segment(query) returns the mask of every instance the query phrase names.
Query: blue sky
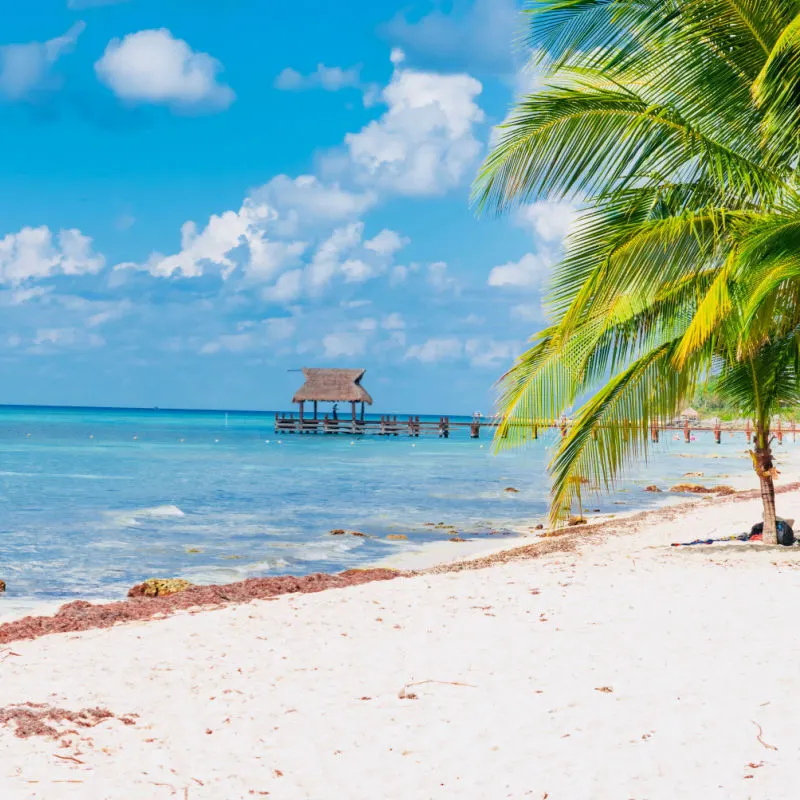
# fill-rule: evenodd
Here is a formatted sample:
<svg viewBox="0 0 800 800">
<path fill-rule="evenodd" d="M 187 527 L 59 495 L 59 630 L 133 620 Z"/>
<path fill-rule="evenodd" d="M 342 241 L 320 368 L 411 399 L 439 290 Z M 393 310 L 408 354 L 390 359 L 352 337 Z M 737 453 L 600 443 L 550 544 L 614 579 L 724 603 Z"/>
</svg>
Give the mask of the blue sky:
<svg viewBox="0 0 800 800">
<path fill-rule="evenodd" d="M 240 0 L 31 0 L 23 5 L 4 0 L 4 23 L 0 46 L 0 146 L 5 155 L 0 196 L 0 402 L 13 403 L 267 409 L 286 408 L 302 366 L 365 367 L 376 411 L 463 413 L 492 410 L 493 383 L 543 321 L 540 292 L 574 211 L 570 206 L 538 202 L 504 219 L 477 219 L 468 203 L 469 186 L 493 132 L 519 91 L 530 84 L 523 51 L 514 44 L 521 25 L 515 0 L 383 1 L 349 0 L 346 7 L 320 0 L 286 3 Z"/>
</svg>

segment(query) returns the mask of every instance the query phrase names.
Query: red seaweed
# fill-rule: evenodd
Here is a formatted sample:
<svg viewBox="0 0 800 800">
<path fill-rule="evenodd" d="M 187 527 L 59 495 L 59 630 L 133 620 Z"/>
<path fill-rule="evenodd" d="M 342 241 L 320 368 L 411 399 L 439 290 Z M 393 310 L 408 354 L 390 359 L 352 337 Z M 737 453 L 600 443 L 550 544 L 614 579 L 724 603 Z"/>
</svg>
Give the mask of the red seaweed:
<svg viewBox="0 0 800 800">
<path fill-rule="evenodd" d="M 233 603 L 244 603 L 254 600 L 271 598 L 290 593 L 312 593 L 334 588 L 343 588 L 376 581 L 390 580 L 404 574 L 393 570 L 381 569 L 350 570 L 337 574 L 313 574 L 301 577 L 289 576 L 256 578 L 225 585 L 194 586 L 179 593 L 164 597 L 148 598 L 132 598 L 117 602 L 97 604 L 79 600 L 64 604 L 54 616 L 30 616 L 0 625 L 0 644 L 35 638 L 54 633 L 65 633 L 112 627 L 118 623 L 151 619 L 170 615 L 177 611 L 206 606 L 218 606 Z"/>
</svg>

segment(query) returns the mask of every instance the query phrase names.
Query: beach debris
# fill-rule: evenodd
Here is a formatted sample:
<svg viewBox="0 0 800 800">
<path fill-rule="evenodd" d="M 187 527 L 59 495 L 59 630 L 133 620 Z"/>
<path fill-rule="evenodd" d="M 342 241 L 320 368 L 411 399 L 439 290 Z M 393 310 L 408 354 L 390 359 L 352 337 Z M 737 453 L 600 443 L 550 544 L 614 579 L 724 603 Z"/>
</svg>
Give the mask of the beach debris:
<svg viewBox="0 0 800 800">
<path fill-rule="evenodd" d="M 573 516 L 574 517 L 570 517 L 566 524 L 569 527 L 574 527 L 588 524 L 586 518 Z"/>
<path fill-rule="evenodd" d="M 756 737 L 760 744 L 767 749 L 777 751 L 778 747 L 768 743 L 764 741 L 763 736 L 763 730 L 760 724 L 754 721 L 750 721 L 758 728 L 758 732 Z"/>
<path fill-rule="evenodd" d="M 596 687 L 596 691 L 603 693 L 613 693 L 613 688 L 609 686 L 602 686 L 600 687 Z"/>
<path fill-rule="evenodd" d="M 330 531 L 330 535 L 344 535 L 346 534 L 346 530 L 342 529 L 334 529 Z"/>
<path fill-rule="evenodd" d="M 455 536 L 450 538 L 449 539 L 450 542 L 455 542 L 457 543 L 466 542 L 467 540 L 463 538 L 458 536 Z"/>
<path fill-rule="evenodd" d="M 646 492 L 653 493 L 660 493 L 663 491 L 656 485 L 650 485 L 646 487 L 645 487 L 644 491 Z"/>
<path fill-rule="evenodd" d="M 386 538 L 393 541 L 407 541 L 408 537 L 403 534 L 389 534 Z"/>
<path fill-rule="evenodd" d="M 478 688 L 475 685 L 461 682 L 443 681 L 431 679 L 409 683 L 402 687 L 398 694 L 399 699 L 413 700 L 418 699 L 418 695 L 412 692 L 408 692 L 408 688 L 429 684 L 435 684 L 471 688 Z"/>
<path fill-rule="evenodd" d="M 507 493 L 510 493 L 515 494 L 520 492 L 521 491 L 513 487 L 508 487 L 503 490 Z"/>
<path fill-rule="evenodd" d="M 714 493 L 722 496 L 726 496 L 736 494 L 736 489 L 730 486 L 726 485 L 720 485 L 713 487 Z"/>
<path fill-rule="evenodd" d="M 6 591 L 6 585 L 5 581 L 0 580 L 0 593 L 2 593 Z"/>
<path fill-rule="evenodd" d="M 188 554 L 198 554 L 203 553 L 203 550 L 200 548 L 187 548 L 185 552 Z"/>
<path fill-rule="evenodd" d="M 704 477 L 704 473 L 702 472 L 687 472 L 689 473 L 685 473 L 683 477 L 688 478 L 695 478 Z"/>
<path fill-rule="evenodd" d="M 709 494 L 713 493 L 714 490 L 708 487 L 699 484 L 685 483 L 681 483 L 671 487 L 670 492 L 677 493 Z"/>
<path fill-rule="evenodd" d="M 536 525 L 534 529 L 537 530 L 542 530 L 544 529 L 544 525 L 540 523 Z"/>
<path fill-rule="evenodd" d="M 39 703 L 22 703 L 0 708 L 0 724 L 10 728 L 13 722 L 16 737 L 24 739 L 36 736 L 41 736 L 55 740 L 70 731 L 60 730 L 54 726 L 65 723 L 82 728 L 91 728 L 108 719 L 118 719 L 126 725 L 136 725 L 135 715 L 117 716 L 108 709 L 97 707 L 73 711 Z"/>
<path fill-rule="evenodd" d="M 193 586 L 190 582 L 182 579 L 149 579 L 131 588 L 128 593 L 128 598 L 141 597 L 165 597 L 182 592 Z"/>
</svg>

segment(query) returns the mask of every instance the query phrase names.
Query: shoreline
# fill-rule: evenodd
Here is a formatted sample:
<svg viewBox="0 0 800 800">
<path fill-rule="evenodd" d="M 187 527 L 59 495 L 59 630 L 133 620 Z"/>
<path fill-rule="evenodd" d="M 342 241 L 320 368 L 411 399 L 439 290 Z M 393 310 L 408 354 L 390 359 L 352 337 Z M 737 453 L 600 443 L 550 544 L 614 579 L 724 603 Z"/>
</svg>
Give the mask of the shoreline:
<svg viewBox="0 0 800 800">
<path fill-rule="evenodd" d="M 759 516 L 760 498 L 753 492 L 635 512 L 483 556 L 401 573 L 353 571 L 352 579 L 320 575 L 304 590 L 296 583 L 256 600 L 219 586 L 212 605 L 171 608 L 162 600 L 133 601 L 157 611 L 156 617 L 0 644 L 0 743 L 8 769 L 0 771 L 0 794 L 37 800 L 84 798 L 88 788 L 106 800 L 127 800 L 131 796 L 225 800 L 255 796 L 323 800 L 422 797 L 634 797 L 779 798 L 798 781 L 800 682 L 786 666 L 800 656 L 800 644 L 787 634 L 785 611 L 800 601 L 800 549 L 739 542 L 672 549 L 671 542 L 736 533 Z M 779 507 L 785 516 L 800 516 L 800 483 L 781 485 Z"/>
<path fill-rule="evenodd" d="M 433 541 L 417 550 L 385 558 L 361 568 L 337 573 L 315 573 L 299 577 L 290 575 L 251 579 L 223 585 L 197 585 L 167 597 L 144 598 L 134 597 L 101 603 L 75 600 L 63 604 L 52 614 L 33 614 L 0 622 L 0 646 L 50 635 L 107 629 L 128 623 L 156 621 L 181 613 L 191 614 L 290 595 L 314 593 L 383 581 L 490 568 L 496 565 L 535 559 L 554 553 L 573 553 L 612 537 L 636 534 L 639 527 L 664 523 L 687 517 L 694 511 L 715 507 L 719 509 L 760 498 L 758 490 L 746 490 L 726 495 L 701 495 L 675 502 L 669 502 L 652 509 L 627 511 L 574 527 L 536 536 L 525 534 L 500 542 L 474 541 L 477 546 L 469 553 L 460 552 L 449 558 L 443 557 L 449 543 Z M 800 490 L 800 481 L 782 485 L 775 491 L 778 496 Z"/>
</svg>

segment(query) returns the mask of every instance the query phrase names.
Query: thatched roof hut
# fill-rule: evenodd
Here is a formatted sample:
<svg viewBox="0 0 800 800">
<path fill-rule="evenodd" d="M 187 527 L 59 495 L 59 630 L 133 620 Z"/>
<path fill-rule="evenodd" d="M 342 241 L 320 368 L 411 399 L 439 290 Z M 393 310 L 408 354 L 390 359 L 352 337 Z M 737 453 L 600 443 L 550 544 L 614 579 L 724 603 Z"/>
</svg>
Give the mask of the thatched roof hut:
<svg viewBox="0 0 800 800">
<path fill-rule="evenodd" d="M 370 395 L 360 384 L 366 369 L 303 368 L 305 383 L 295 394 L 293 398 L 293 403 L 307 402 L 359 402 L 372 405 L 373 401 Z"/>
<path fill-rule="evenodd" d="M 698 420 L 700 417 L 699 413 L 691 407 L 686 407 L 688 408 L 684 409 L 681 415 L 682 418 L 687 419 Z"/>
</svg>

